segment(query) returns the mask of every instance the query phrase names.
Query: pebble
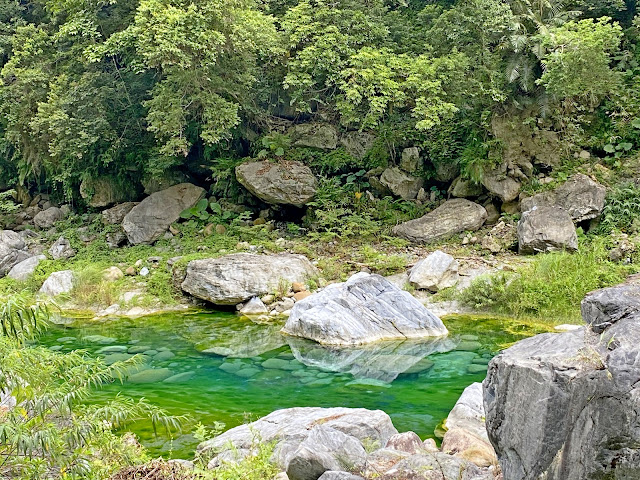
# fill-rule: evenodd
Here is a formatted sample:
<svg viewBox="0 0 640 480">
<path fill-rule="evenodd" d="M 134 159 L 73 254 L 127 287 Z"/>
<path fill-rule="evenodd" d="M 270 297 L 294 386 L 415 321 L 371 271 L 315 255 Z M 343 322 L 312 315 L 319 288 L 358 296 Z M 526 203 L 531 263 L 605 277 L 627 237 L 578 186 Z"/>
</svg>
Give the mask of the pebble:
<svg viewBox="0 0 640 480">
<path fill-rule="evenodd" d="M 192 379 L 196 372 L 190 371 L 189 372 L 185 372 L 174 375 L 163 380 L 163 383 L 183 383 L 187 382 Z"/>
<path fill-rule="evenodd" d="M 148 268 L 146 267 L 144 267 L 140 270 L 139 275 L 144 277 L 148 276 L 150 272 Z"/>
<path fill-rule="evenodd" d="M 111 345 L 113 346 L 108 346 L 100 348 L 97 352 L 98 353 L 123 353 L 128 351 L 128 347 L 127 346 L 119 345 Z"/>
</svg>

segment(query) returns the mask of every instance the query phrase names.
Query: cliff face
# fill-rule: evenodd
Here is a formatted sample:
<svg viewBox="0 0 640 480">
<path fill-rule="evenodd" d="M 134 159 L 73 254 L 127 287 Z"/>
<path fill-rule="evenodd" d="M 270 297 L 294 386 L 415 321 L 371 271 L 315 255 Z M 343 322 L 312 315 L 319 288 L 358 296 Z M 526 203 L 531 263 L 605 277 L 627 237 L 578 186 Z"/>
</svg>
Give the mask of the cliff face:
<svg viewBox="0 0 640 480">
<path fill-rule="evenodd" d="M 543 334 L 519 342 L 496 357 L 490 364 L 487 377 L 483 384 L 488 436 L 497 453 L 506 480 L 571 480 L 640 479 L 640 389 L 640 285 L 631 283 L 592 292 L 582 302 L 582 313 L 586 326 L 576 331 L 560 334 Z"/>
</svg>

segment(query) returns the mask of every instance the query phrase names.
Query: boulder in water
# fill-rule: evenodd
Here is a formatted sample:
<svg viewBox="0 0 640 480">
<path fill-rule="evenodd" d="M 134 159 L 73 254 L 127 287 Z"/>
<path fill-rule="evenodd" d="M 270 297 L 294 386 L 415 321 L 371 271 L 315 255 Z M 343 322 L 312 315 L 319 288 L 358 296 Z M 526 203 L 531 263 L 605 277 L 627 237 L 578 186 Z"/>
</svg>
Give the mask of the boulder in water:
<svg viewBox="0 0 640 480">
<path fill-rule="evenodd" d="M 324 290 L 296 303 L 282 331 L 287 334 L 307 338 L 322 344 L 339 345 L 357 345 L 384 340 L 414 338 L 437 337 L 447 335 L 448 331 L 442 322 L 409 293 L 399 289 L 381 276 L 360 273 L 353 276 L 345 283 L 328 285 Z"/>
</svg>

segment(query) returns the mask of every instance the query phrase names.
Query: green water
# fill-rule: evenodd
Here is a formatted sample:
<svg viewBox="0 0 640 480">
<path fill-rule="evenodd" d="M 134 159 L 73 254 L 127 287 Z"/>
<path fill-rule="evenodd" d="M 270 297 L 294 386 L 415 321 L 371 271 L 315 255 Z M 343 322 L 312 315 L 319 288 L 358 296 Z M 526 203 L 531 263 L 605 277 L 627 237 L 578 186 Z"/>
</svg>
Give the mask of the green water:
<svg viewBox="0 0 640 480">
<path fill-rule="evenodd" d="M 279 334 L 280 325 L 257 324 L 229 313 L 192 313 L 165 315 L 134 320 L 128 319 L 103 320 L 98 323 L 82 321 L 49 330 L 42 340 L 44 344 L 63 352 L 84 348 L 92 355 L 101 355 L 109 362 L 127 358 L 130 352 L 145 352 L 145 370 L 130 378 L 137 381 L 156 380 L 151 383 L 112 384 L 101 390 L 97 402 L 121 392 L 135 398 L 143 397 L 173 414 L 188 414 L 207 426 L 222 421 L 228 429 L 279 409 L 297 406 L 356 407 L 385 410 L 400 431 L 413 430 L 424 438 L 433 437 L 435 428 L 447 415 L 465 387 L 484 378 L 488 361 L 505 345 L 536 333 L 533 328 L 513 320 L 470 317 L 450 317 L 444 320 L 451 333 L 447 338 L 423 341 L 388 342 L 363 348 L 333 349 Z M 154 438 L 150 424 L 141 422 L 131 427 L 153 454 L 189 458 L 198 442 L 189 434 L 182 434 L 171 440 Z"/>
</svg>

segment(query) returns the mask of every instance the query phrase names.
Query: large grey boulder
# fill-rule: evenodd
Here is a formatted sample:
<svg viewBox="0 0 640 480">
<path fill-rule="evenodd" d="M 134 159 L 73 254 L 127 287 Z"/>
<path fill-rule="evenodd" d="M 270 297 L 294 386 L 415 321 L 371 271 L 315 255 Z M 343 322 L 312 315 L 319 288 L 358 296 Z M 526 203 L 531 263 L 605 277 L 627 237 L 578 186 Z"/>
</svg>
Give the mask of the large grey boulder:
<svg viewBox="0 0 640 480">
<path fill-rule="evenodd" d="M 424 452 L 412 456 L 401 461 L 381 476 L 379 480 L 494 480 L 494 475 L 488 471 L 481 468 L 470 462 L 463 459 L 438 452 Z M 505 476 L 505 480 L 509 478 Z"/>
<path fill-rule="evenodd" d="M 566 210 L 556 207 L 536 207 L 523 213 L 517 228 L 519 247 L 519 253 L 526 254 L 563 250 L 576 251 L 578 247 L 577 232 L 571 217 Z"/>
<path fill-rule="evenodd" d="M 474 183 L 473 181 L 461 177 L 457 177 L 453 182 L 450 187 L 448 191 L 453 197 L 460 198 L 471 198 L 480 196 L 483 192 L 483 188 L 481 184 Z"/>
<path fill-rule="evenodd" d="M 48 229 L 54 226 L 56 223 L 64 218 L 64 213 L 60 208 L 56 207 L 51 207 L 36 214 L 33 220 L 36 227 L 40 229 Z"/>
<path fill-rule="evenodd" d="M 121 224 L 125 217 L 138 203 L 136 202 L 126 202 L 114 206 L 106 210 L 102 211 L 102 223 L 106 225 L 114 225 Z"/>
<path fill-rule="evenodd" d="M 74 286 L 74 273 L 70 270 L 52 272 L 49 277 L 45 281 L 39 291 L 44 294 L 52 297 L 71 292 Z"/>
<path fill-rule="evenodd" d="M 198 260 L 192 261 L 187 265 L 186 276 L 182 284 L 182 290 L 196 297 L 218 305 L 235 305 L 255 297 L 259 297 L 277 290 L 283 282 L 289 285 L 295 282 L 304 284 L 308 279 L 318 275 L 318 271 L 307 258 L 301 255 L 282 254 L 278 255 L 259 255 L 244 253 L 225 255 L 219 258 Z"/>
<path fill-rule="evenodd" d="M 307 437 L 290 456 L 286 470 L 289 480 L 316 480 L 327 471 L 336 471 L 358 468 L 364 464 L 367 454 L 361 440 L 357 438 L 344 433 L 337 429 L 323 425 L 314 426 Z"/>
<path fill-rule="evenodd" d="M 127 200 L 128 195 L 126 190 L 115 177 L 107 177 L 91 179 L 86 179 L 81 182 L 79 189 L 81 197 L 86 201 L 88 206 L 98 208 L 105 207 Z"/>
<path fill-rule="evenodd" d="M 241 184 L 257 197 L 267 203 L 290 205 L 301 207 L 313 199 L 317 190 L 317 181 L 310 168 L 298 162 L 274 163 L 266 160 L 261 162 L 248 162 L 236 167 L 236 177 Z"/>
<path fill-rule="evenodd" d="M 605 205 L 606 189 L 605 187 L 583 174 L 576 174 L 562 185 L 553 191 L 545 192 L 526 198 L 521 201 L 521 211 L 528 211 L 534 207 L 549 206 L 560 207 L 568 212 L 574 222 L 580 222 L 598 217 L 601 213 Z"/>
<path fill-rule="evenodd" d="M 492 170 L 485 171 L 483 175 L 482 182 L 483 186 L 493 195 L 500 198 L 502 202 L 510 202 L 519 197 L 522 185 L 519 180 L 509 175 L 506 170 L 506 165 L 502 165 L 502 166 Z"/>
<path fill-rule="evenodd" d="M 488 438 L 485 422 L 485 412 L 483 402 L 483 395 L 482 384 L 474 383 L 465 389 L 447 418 L 444 425 L 447 430 L 443 438 L 442 447 L 442 452 L 470 460 L 477 465 L 489 467 L 497 462 L 496 454 Z"/>
<path fill-rule="evenodd" d="M 338 133 L 336 128 L 332 125 L 324 123 L 306 123 L 293 126 L 288 132 L 291 137 L 293 142 L 293 146 L 298 147 L 316 148 L 322 150 L 333 150 L 337 148 L 338 142 Z"/>
<path fill-rule="evenodd" d="M 422 166 L 422 162 L 420 156 L 420 152 L 418 147 L 410 147 L 403 149 L 399 166 L 403 170 L 409 173 L 413 173 L 419 170 Z"/>
<path fill-rule="evenodd" d="M 0 277 L 4 277 L 14 266 L 32 256 L 26 249 L 26 244 L 23 238 L 18 233 L 8 230 L 0 230 Z"/>
<path fill-rule="evenodd" d="M 364 273 L 358 273 L 344 283 L 330 285 L 323 290 L 296 303 L 282 331 L 287 334 L 310 339 L 322 344 L 337 345 L 359 345 L 383 340 L 445 336 L 449 333 L 443 323 L 410 294 L 399 289 L 381 276 Z"/>
<path fill-rule="evenodd" d="M 405 200 L 411 200 L 416 198 L 423 185 L 423 180 L 408 174 L 396 167 L 392 167 L 384 170 L 379 180 L 382 185 L 387 188 L 396 196 L 400 197 Z"/>
<path fill-rule="evenodd" d="M 183 183 L 155 193 L 146 198 L 132 209 L 124 218 L 122 226 L 130 243 L 134 245 L 141 244 L 152 244 L 164 234 L 172 223 L 178 220 L 182 211 L 195 205 L 204 196 L 204 189 L 188 183 Z"/>
<path fill-rule="evenodd" d="M 400 224 L 393 229 L 394 234 L 417 243 L 426 243 L 440 240 L 461 232 L 478 230 L 483 225 L 487 218 L 487 211 L 483 206 L 465 199 L 453 199 L 444 203 L 437 208 L 420 218 Z"/>
<path fill-rule="evenodd" d="M 41 261 L 46 259 L 46 256 L 42 255 L 36 255 L 28 258 L 24 260 L 12 267 L 7 276 L 18 281 L 25 281 L 29 279 Z"/>
<path fill-rule="evenodd" d="M 209 468 L 215 468 L 233 452 L 236 460 L 248 455 L 261 443 L 276 442 L 273 461 L 287 472 L 291 480 L 306 479 L 318 479 L 326 470 L 344 470 L 343 462 L 350 459 L 360 461 L 364 452 L 363 443 L 385 445 L 391 436 L 398 433 L 387 414 L 378 410 L 304 407 L 278 410 L 252 423 L 236 427 L 210 440 L 201 443 L 196 450 L 201 454 L 216 453 L 209 463 Z M 305 465 L 312 469 L 313 476 L 307 476 L 304 470 Z"/>
<path fill-rule="evenodd" d="M 484 384 L 484 398 L 488 435 L 497 453 L 506 480 L 539 480 L 640 479 L 640 386 L 640 316 L 637 309 L 640 287 L 632 283 L 591 293 L 583 300 L 582 309 L 586 327 L 562 334 L 544 334 L 520 341 L 494 358 L 490 364 Z"/>
<path fill-rule="evenodd" d="M 454 286 L 458 280 L 458 273 L 459 265 L 454 257 L 439 250 L 436 250 L 424 259 L 420 260 L 411 270 L 409 276 L 409 282 L 417 288 L 429 290 L 434 292 Z"/>
<path fill-rule="evenodd" d="M 340 145 L 344 147 L 348 154 L 349 154 L 355 158 L 360 159 L 364 158 L 375 143 L 376 137 L 374 133 L 368 132 L 351 131 L 344 133 L 340 139 Z"/>
</svg>

